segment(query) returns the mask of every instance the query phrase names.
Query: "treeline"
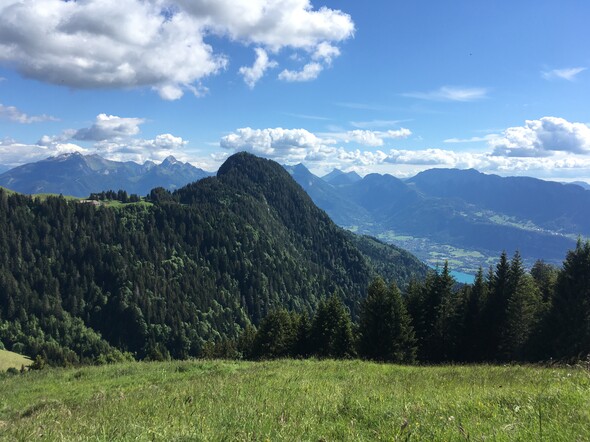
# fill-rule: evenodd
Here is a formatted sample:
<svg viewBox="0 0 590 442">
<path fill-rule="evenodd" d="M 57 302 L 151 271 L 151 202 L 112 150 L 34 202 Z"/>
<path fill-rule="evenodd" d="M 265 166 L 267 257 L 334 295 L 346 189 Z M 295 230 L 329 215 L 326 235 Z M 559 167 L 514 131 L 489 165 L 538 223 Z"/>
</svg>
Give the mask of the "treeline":
<svg viewBox="0 0 590 442">
<path fill-rule="evenodd" d="M 240 358 L 249 359 L 294 358 L 316 357 L 321 358 L 347 358 L 362 357 L 376 360 L 406 363 L 416 362 L 416 340 L 405 305 L 400 292 L 394 282 L 388 287 L 382 279 L 378 278 L 369 285 L 367 297 L 361 302 L 359 321 L 353 324 L 350 312 L 336 294 L 320 302 L 318 308 L 311 317 L 306 313 L 289 312 L 285 309 L 279 309 L 269 313 L 262 321 L 258 329 L 248 326 L 236 340 L 223 340 L 217 343 L 210 343 L 205 348 L 204 357 Z"/>
<path fill-rule="evenodd" d="M 480 268 L 473 285 L 459 286 L 451 275 L 447 263 L 439 272 L 431 272 L 424 281 L 411 283 L 403 297 L 395 283 L 387 287 L 381 278 L 372 282 L 361 305 L 358 320 L 353 323 L 350 313 L 336 295 L 322 302 L 311 319 L 306 315 L 281 309 L 270 313 L 261 323 L 258 329 L 247 327 L 238 339 L 209 343 L 204 356 L 254 359 L 315 357 L 344 358 L 359 357 L 373 360 L 403 363 L 489 362 L 574 361 L 587 358 L 590 353 L 590 243 L 579 241 L 575 250 L 569 252 L 561 270 L 538 260 L 529 272 L 525 272 L 518 252 L 509 260 L 504 252 L 496 266 L 485 275 Z"/>
<path fill-rule="evenodd" d="M 136 194 L 129 194 L 124 190 L 113 191 L 115 190 L 109 190 L 96 193 L 91 193 L 88 199 L 95 201 L 118 201 L 122 203 L 132 203 L 141 201 L 141 198 Z"/>
</svg>

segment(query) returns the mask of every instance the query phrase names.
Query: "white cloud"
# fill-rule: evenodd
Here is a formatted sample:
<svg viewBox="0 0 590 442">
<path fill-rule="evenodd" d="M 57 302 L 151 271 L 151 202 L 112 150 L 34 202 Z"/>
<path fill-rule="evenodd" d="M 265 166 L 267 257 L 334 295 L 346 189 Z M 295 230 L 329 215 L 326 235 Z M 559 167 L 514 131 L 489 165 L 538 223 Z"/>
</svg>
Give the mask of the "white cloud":
<svg viewBox="0 0 590 442">
<path fill-rule="evenodd" d="M 488 151 L 457 151 L 449 149 L 432 148 L 415 150 L 402 148 L 369 150 L 346 148 L 349 143 L 379 148 L 384 136 L 390 135 L 401 139 L 411 133 L 408 129 L 381 132 L 364 130 L 335 132 L 315 134 L 303 129 L 239 129 L 221 140 L 219 145 L 226 150 L 222 156 L 216 155 L 215 160 L 221 162 L 228 156 L 227 150 L 234 152 L 245 150 L 287 164 L 303 162 L 314 172 L 323 174 L 335 167 L 345 170 L 355 170 L 360 173 L 378 172 L 391 174 L 402 177 L 414 175 L 422 170 L 439 167 L 464 169 L 474 168 L 484 172 L 505 175 L 525 175 L 556 179 L 565 178 L 572 180 L 590 176 L 590 128 L 582 123 L 572 123 L 560 118 L 546 117 L 537 120 L 527 121 L 524 127 L 508 128 L 500 135 L 491 134 L 480 138 L 488 143 Z M 530 145 L 538 150 L 542 147 L 547 150 L 545 156 L 531 154 L 515 156 L 516 149 L 531 149 Z M 499 147 L 513 142 L 510 152 L 498 151 Z M 451 142 L 474 141 L 450 138 Z"/>
<path fill-rule="evenodd" d="M 318 61 L 325 61 L 329 66 L 332 62 L 332 60 L 340 55 L 340 49 L 332 45 L 327 42 L 321 42 L 316 48 L 312 55 L 312 59 Z"/>
<path fill-rule="evenodd" d="M 45 0 L 27 1 L 7 0 L 0 3 L 0 62 L 12 67 L 25 76 L 49 83 L 77 88 L 119 88 L 150 87 L 156 90 L 163 99 L 172 100 L 180 98 L 186 90 L 192 91 L 207 77 L 218 73 L 227 67 L 229 59 L 205 40 L 210 34 L 224 37 L 243 45 L 251 45 L 277 53 L 284 48 L 305 51 L 310 58 L 319 57 L 327 64 L 339 51 L 335 45 L 351 37 L 354 32 L 354 24 L 350 16 L 340 11 L 323 7 L 315 10 L 308 0 L 170 0 L 164 3 L 160 0 L 91 0 L 79 1 Z"/>
<path fill-rule="evenodd" d="M 449 86 L 444 86 L 436 90 L 427 92 L 411 92 L 403 94 L 404 96 L 408 97 L 434 101 L 448 101 L 469 102 L 487 98 L 489 92 L 487 88 L 459 87 Z"/>
<path fill-rule="evenodd" d="M 85 154 L 90 152 L 86 149 L 71 143 L 53 143 L 46 146 L 36 144 L 32 145 L 17 142 L 14 140 L 6 139 L 0 142 L 0 164 L 11 167 L 15 167 L 27 163 L 39 161 L 48 157 L 60 155 L 66 153 L 70 153 L 77 152 Z"/>
<path fill-rule="evenodd" d="M 340 141 L 346 143 L 356 143 L 364 146 L 379 147 L 385 144 L 385 139 L 399 139 L 408 137 L 413 134 L 408 128 L 401 128 L 396 130 L 378 131 L 356 129 L 351 131 L 341 132 L 332 132 L 321 134 L 324 138 L 336 141 Z"/>
<path fill-rule="evenodd" d="M 319 63 L 313 62 L 305 65 L 302 70 L 298 71 L 294 71 L 285 69 L 279 75 L 279 79 L 284 81 L 291 82 L 302 82 L 314 80 L 317 78 L 323 69 L 323 66 Z"/>
<path fill-rule="evenodd" d="M 555 70 L 547 71 L 543 72 L 542 75 L 545 79 L 563 79 L 569 81 L 575 81 L 576 76 L 587 69 L 586 67 L 572 67 L 574 68 L 553 69 Z"/>
<path fill-rule="evenodd" d="M 96 118 L 95 123 L 89 128 L 84 128 L 77 131 L 71 138 L 83 141 L 99 141 L 132 136 L 137 135 L 140 131 L 139 127 L 146 120 L 139 118 L 125 118 L 111 115 L 99 114 Z"/>
<path fill-rule="evenodd" d="M 268 54 L 264 49 L 260 48 L 255 48 L 256 55 L 256 59 L 252 67 L 242 67 L 239 69 L 239 73 L 242 74 L 246 83 L 250 88 L 254 88 L 255 84 L 260 80 L 268 69 L 276 67 L 279 64 L 275 61 L 269 60 Z"/>
<path fill-rule="evenodd" d="M 44 115 L 30 116 L 13 106 L 6 106 L 0 103 L 0 118 L 7 119 L 13 122 L 24 124 L 28 124 L 40 122 L 51 121 L 58 121 L 58 119 L 54 117 L 43 114 Z"/>
<path fill-rule="evenodd" d="M 234 132 L 222 138 L 219 144 L 222 148 L 233 151 L 246 151 L 285 163 L 291 163 L 320 158 L 334 152 L 334 148 L 329 145 L 330 143 L 323 140 L 317 136 L 304 129 L 285 129 L 281 128 L 253 129 L 248 127 L 238 129 Z"/>
<path fill-rule="evenodd" d="M 189 142 L 180 137 L 175 136 L 171 134 L 161 134 L 152 139 L 131 138 L 123 139 L 105 140 L 95 143 L 93 147 L 96 153 L 107 158 L 118 161 L 133 161 L 142 163 L 148 160 L 156 161 L 160 161 L 171 155 L 182 161 L 188 161 L 189 156 L 183 149 Z"/>
<path fill-rule="evenodd" d="M 590 127 L 583 123 L 572 123 L 562 118 L 552 117 L 544 117 L 538 120 L 527 120 L 524 126 L 510 127 L 503 132 L 502 136 L 489 141 L 489 145 L 493 148 L 493 155 L 512 157 L 539 157 L 550 156 L 559 151 L 568 152 L 575 154 L 590 154 Z"/>
</svg>

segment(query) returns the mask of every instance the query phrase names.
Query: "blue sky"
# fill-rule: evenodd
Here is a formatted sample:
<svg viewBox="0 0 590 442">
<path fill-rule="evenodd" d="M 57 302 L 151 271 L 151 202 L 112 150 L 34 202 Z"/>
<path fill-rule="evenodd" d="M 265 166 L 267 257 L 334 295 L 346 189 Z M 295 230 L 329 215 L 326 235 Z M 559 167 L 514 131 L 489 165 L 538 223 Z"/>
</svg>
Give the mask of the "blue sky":
<svg viewBox="0 0 590 442">
<path fill-rule="evenodd" d="M 527 175 L 560 180 L 590 180 L 590 53 L 589 2 L 581 0 L 562 1 L 395 1 L 217 0 L 87 0 L 69 3 L 56 0 L 15 1 L 0 2 L 0 164 L 8 167 L 66 152 L 97 153 L 116 160 L 159 161 L 169 154 L 212 171 L 232 152 L 246 150 L 286 163 L 304 163 L 319 175 L 334 168 L 408 176 L 431 167 L 469 167 L 503 175 Z"/>
</svg>

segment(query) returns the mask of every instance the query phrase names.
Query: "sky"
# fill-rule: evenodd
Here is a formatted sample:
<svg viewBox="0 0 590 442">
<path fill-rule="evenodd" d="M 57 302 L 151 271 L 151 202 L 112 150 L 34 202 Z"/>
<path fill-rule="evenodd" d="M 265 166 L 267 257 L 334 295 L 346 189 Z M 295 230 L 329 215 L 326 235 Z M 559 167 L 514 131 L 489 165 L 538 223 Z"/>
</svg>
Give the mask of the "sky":
<svg viewBox="0 0 590 442">
<path fill-rule="evenodd" d="M 303 163 L 319 176 L 335 168 L 364 174 L 375 172 L 407 177 L 433 167 L 468 168 L 503 175 L 524 175 L 563 181 L 590 180 L 590 4 L 587 0 L 447 1 L 417 0 L 327 1 L 287 0 L 0 0 L 0 170 L 68 152 L 95 153 L 113 160 L 161 161 L 169 155 L 213 172 L 230 154 L 244 150 L 287 164 Z"/>
</svg>

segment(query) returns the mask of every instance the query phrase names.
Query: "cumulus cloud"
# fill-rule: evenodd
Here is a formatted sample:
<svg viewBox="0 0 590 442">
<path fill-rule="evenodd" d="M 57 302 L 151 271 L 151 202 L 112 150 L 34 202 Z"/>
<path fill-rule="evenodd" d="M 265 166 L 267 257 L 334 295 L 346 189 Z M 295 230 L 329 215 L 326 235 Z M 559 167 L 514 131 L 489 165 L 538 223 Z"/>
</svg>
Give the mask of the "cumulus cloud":
<svg viewBox="0 0 590 442">
<path fill-rule="evenodd" d="M 490 140 L 489 144 L 493 149 L 493 154 L 498 156 L 517 157 L 543 157 L 550 156 L 559 151 L 575 154 L 590 154 L 590 127 L 583 123 L 572 123 L 562 118 L 552 117 L 544 117 L 538 120 L 527 120 L 524 126 L 512 127 L 506 129 L 500 137 Z"/>
<path fill-rule="evenodd" d="M 279 75 L 279 79 L 284 81 L 291 82 L 302 82 L 314 80 L 317 78 L 323 69 L 323 66 L 319 63 L 313 62 L 305 65 L 301 71 L 295 71 L 286 69 L 282 71 Z"/>
<path fill-rule="evenodd" d="M 36 162 L 51 156 L 55 156 L 67 153 L 79 152 L 85 154 L 90 152 L 82 147 L 72 143 L 50 143 L 43 145 L 36 144 L 32 145 L 18 142 L 11 139 L 5 139 L 0 142 L 0 164 L 10 167 L 15 167 L 25 163 Z"/>
<path fill-rule="evenodd" d="M 499 135 L 491 134 L 481 138 L 465 140 L 457 138 L 446 140 L 451 143 L 481 141 L 487 141 L 488 151 L 469 151 L 434 148 L 418 149 L 399 148 L 383 149 L 381 141 L 386 137 L 403 138 L 410 135 L 411 131 L 403 128 L 395 131 L 378 131 L 360 130 L 314 134 L 304 129 L 239 129 L 221 139 L 220 145 L 226 151 L 215 155 L 215 160 L 221 162 L 231 153 L 244 150 L 287 164 L 302 162 L 318 173 L 326 173 L 335 167 L 345 170 L 355 170 L 360 173 L 377 172 L 391 173 L 400 177 L 411 176 L 425 169 L 440 167 L 465 169 L 474 168 L 484 172 L 506 175 L 528 175 L 556 179 L 560 178 L 577 179 L 590 175 L 590 127 L 581 123 L 572 123 L 557 117 L 545 117 L 538 120 L 527 121 L 523 127 L 508 128 Z M 369 150 L 348 147 L 349 143 L 378 148 Z M 535 154 L 527 151 L 525 155 L 515 155 L 525 149 L 534 150 Z"/>
<path fill-rule="evenodd" d="M 78 152 L 85 154 L 96 153 L 106 158 L 121 161 L 134 161 L 142 163 L 147 160 L 160 161 L 172 154 L 179 159 L 185 161 L 192 160 L 187 152 L 188 141 L 179 136 L 168 133 L 159 134 L 152 138 L 145 138 L 139 137 L 141 124 L 146 120 L 139 118 L 126 118 L 112 115 L 100 114 L 90 127 L 79 129 L 68 129 L 57 135 L 45 135 L 40 138 L 35 145 L 20 143 L 11 139 L 0 140 L 0 164 L 13 167 L 22 164 L 65 153 Z M 199 163 L 211 167 L 211 161 L 203 163 L 202 158 L 198 158 Z M 83 148 L 75 143 L 78 141 L 82 142 Z"/>
<path fill-rule="evenodd" d="M 58 0 L 37 0 L 33 2 L 6 0 L 0 4 L 0 62 L 14 68 L 24 76 L 50 83 L 77 88 L 118 88 L 151 87 L 165 100 L 179 99 L 186 91 L 199 92 L 201 80 L 226 69 L 229 59 L 204 40 L 211 34 L 245 45 L 251 45 L 277 53 L 283 49 L 302 50 L 312 59 L 320 59 L 327 64 L 340 52 L 335 45 L 351 37 L 354 32 L 354 23 L 348 14 L 324 7 L 315 10 L 309 0 L 170 0 L 164 3 L 160 0 L 88 0 L 75 2 Z M 307 67 L 308 77 L 313 69 Z"/>
<path fill-rule="evenodd" d="M 489 92 L 487 88 L 483 88 L 444 86 L 436 90 L 425 92 L 412 92 L 401 94 L 407 97 L 415 98 L 434 101 L 446 101 L 469 102 L 487 98 Z"/>
<path fill-rule="evenodd" d="M 58 121 L 58 119 L 54 117 L 45 114 L 41 115 L 34 116 L 30 116 L 13 106 L 6 106 L 0 103 L 0 118 L 6 119 L 13 122 L 24 124 L 28 124 L 40 122 L 51 121 Z"/>
<path fill-rule="evenodd" d="M 312 60 L 323 61 L 327 63 L 327 64 L 331 64 L 333 59 L 340 55 L 340 50 L 336 47 L 327 42 L 321 42 L 316 48 L 312 56 Z"/>
<path fill-rule="evenodd" d="M 290 163 L 313 159 L 317 159 L 330 154 L 334 151 L 330 144 L 305 129 L 285 129 L 281 128 L 253 129 L 248 127 L 239 129 L 221 139 L 220 146 L 225 149 L 233 151 L 247 151 L 286 163 Z"/>
<path fill-rule="evenodd" d="M 183 161 L 189 160 L 187 154 L 182 149 L 187 145 L 189 141 L 171 134 L 161 134 L 152 139 L 132 138 L 123 139 L 105 140 L 95 143 L 93 147 L 95 152 L 104 157 L 119 161 L 133 161 L 142 163 L 148 160 L 160 161 L 169 156 L 172 155 Z"/>
<path fill-rule="evenodd" d="M 279 64 L 275 61 L 271 61 L 268 56 L 267 52 L 261 48 L 255 48 L 256 55 L 256 59 L 252 67 L 242 67 L 239 69 L 239 73 L 242 74 L 246 83 L 250 88 L 254 88 L 255 84 L 260 80 L 268 69 L 276 67 Z"/>
<path fill-rule="evenodd" d="M 574 81 L 577 75 L 586 70 L 588 68 L 582 67 L 575 67 L 571 68 L 556 69 L 552 70 L 543 72 L 542 75 L 545 79 L 563 79 L 569 81 Z"/>
<path fill-rule="evenodd" d="M 384 145 L 386 139 L 399 139 L 408 137 L 413 134 L 408 128 L 401 128 L 396 130 L 377 131 L 357 129 L 345 132 L 334 132 L 323 134 L 326 138 L 347 143 L 356 143 L 364 146 L 379 147 Z"/>
<path fill-rule="evenodd" d="M 96 118 L 95 122 L 91 127 L 78 130 L 73 135 L 73 139 L 84 141 L 100 141 L 133 136 L 138 134 L 140 130 L 139 126 L 146 120 L 139 118 L 125 118 L 117 116 L 103 114 L 99 114 Z"/>
</svg>

